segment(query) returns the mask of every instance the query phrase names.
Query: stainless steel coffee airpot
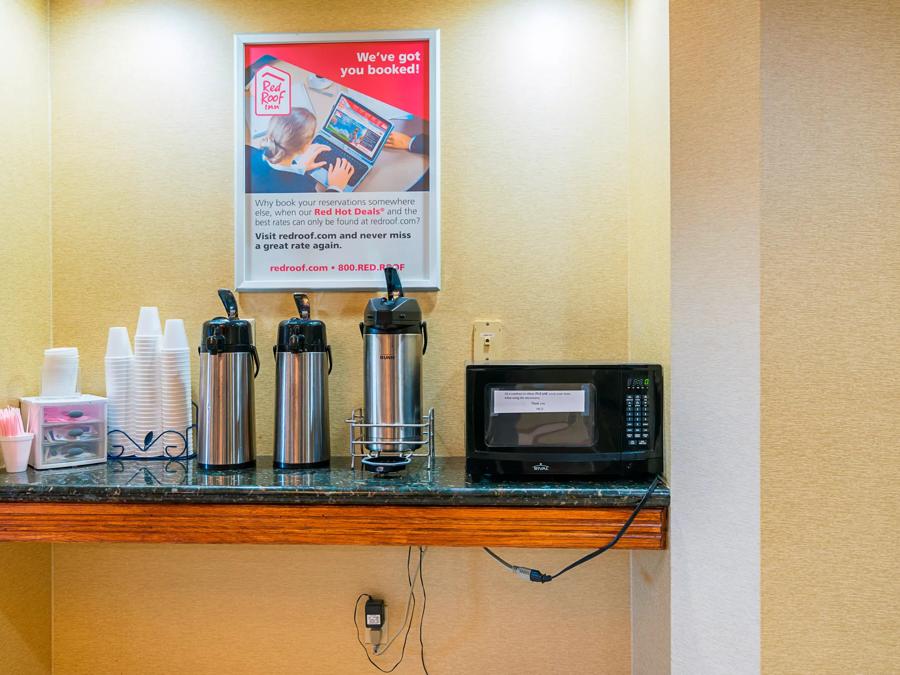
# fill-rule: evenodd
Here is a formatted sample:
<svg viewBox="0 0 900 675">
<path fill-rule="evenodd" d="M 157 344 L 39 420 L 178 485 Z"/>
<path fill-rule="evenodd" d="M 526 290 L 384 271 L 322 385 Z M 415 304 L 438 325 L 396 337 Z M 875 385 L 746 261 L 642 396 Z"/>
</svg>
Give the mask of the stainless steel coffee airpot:
<svg viewBox="0 0 900 675">
<path fill-rule="evenodd" d="M 373 298 L 368 301 L 360 328 L 364 342 L 364 420 L 366 424 L 413 425 L 419 426 L 381 426 L 368 428 L 366 449 L 372 454 L 410 452 L 422 443 L 422 357 L 427 347 L 427 330 L 417 299 L 405 297 L 396 268 L 388 267 L 385 271 L 387 297 Z"/>
<path fill-rule="evenodd" d="M 274 467 L 281 469 L 304 468 L 327 465 L 330 461 L 328 379 L 332 366 L 331 348 L 327 343 L 325 323 L 310 318 L 310 304 L 307 294 L 295 293 L 294 298 L 300 318 L 287 319 L 279 324 L 276 344 L 273 348 L 276 364 Z"/>
<path fill-rule="evenodd" d="M 200 347 L 200 365 L 198 437 L 198 465 L 205 469 L 241 468 L 255 465 L 255 431 L 254 380 L 259 371 L 259 358 L 253 342 L 251 324 L 247 321 L 239 318 L 237 303 L 233 292 L 228 289 L 219 289 L 218 294 L 226 310 L 227 317 L 217 317 L 203 323 Z"/>
</svg>

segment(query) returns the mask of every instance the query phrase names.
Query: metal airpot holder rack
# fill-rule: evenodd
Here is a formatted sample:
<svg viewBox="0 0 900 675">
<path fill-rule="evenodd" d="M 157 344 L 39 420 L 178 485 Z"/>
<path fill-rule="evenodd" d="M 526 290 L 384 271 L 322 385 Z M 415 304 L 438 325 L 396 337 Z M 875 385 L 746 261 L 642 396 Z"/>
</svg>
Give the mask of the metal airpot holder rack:
<svg viewBox="0 0 900 675">
<path fill-rule="evenodd" d="M 415 457 L 426 457 L 429 471 L 434 467 L 434 409 L 422 416 L 422 357 L 427 349 L 427 329 L 419 303 L 415 298 L 406 297 L 396 267 L 385 266 L 386 297 L 369 298 L 359 328 L 363 343 L 364 369 L 364 403 L 362 408 L 354 410 L 346 421 L 350 426 L 350 442 L 351 468 L 356 469 L 356 458 L 361 457 L 362 467 L 380 476 L 405 469 Z"/>
<path fill-rule="evenodd" d="M 352 470 L 356 468 L 356 459 L 360 458 L 362 464 L 374 460 L 371 470 L 380 474 L 405 468 L 415 457 L 427 457 L 426 469 L 431 470 L 434 466 L 435 453 L 434 428 L 434 408 L 429 409 L 427 415 L 423 417 L 421 423 L 365 423 L 363 409 L 357 408 L 346 421 L 350 427 L 350 437 L 349 446 Z M 417 440 L 399 440 L 395 438 L 379 438 L 377 430 L 386 428 L 393 430 L 409 430 L 422 436 Z M 368 450 L 366 446 L 380 444 L 408 447 L 397 450 Z M 377 464 L 377 459 L 386 458 L 395 458 L 393 464 Z M 370 429 L 374 435 L 370 435 Z"/>
</svg>

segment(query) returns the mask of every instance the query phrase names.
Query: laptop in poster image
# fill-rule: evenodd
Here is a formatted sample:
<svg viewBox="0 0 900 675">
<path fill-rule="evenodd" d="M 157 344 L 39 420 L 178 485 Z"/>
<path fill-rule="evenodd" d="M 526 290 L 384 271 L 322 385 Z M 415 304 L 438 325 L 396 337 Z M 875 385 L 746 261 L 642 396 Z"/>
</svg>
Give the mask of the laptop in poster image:
<svg viewBox="0 0 900 675">
<path fill-rule="evenodd" d="M 353 191 L 372 168 L 381 152 L 393 128 L 393 124 L 352 98 L 342 93 L 334 105 L 324 125 L 314 139 L 313 143 L 329 146 L 330 150 L 321 153 L 318 157 L 318 161 L 325 161 L 326 165 L 312 171 L 309 175 L 327 188 L 327 166 L 332 165 L 339 158 L 345 158 L 354 168 L 354 173 L 344 191 Z"/>
</svg>

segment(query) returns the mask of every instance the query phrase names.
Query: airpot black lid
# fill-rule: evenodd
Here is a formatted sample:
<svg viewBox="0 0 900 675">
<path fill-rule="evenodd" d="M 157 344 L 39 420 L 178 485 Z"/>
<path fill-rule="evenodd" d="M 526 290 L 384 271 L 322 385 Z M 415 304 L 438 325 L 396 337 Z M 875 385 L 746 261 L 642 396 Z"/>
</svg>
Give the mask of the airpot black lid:
<svg viewBox="0 0 900 675">
<path fill-rule="evenodd" d="M 280 322 L 278 329 L 276 348 L 278 352 L 325 352 L 327 347 L 326 328 L 322 321 L 310 319 L 310 303 L 307 295 L 302 293 L 295 293 L 294 298 L 300 317 L 294 317 Z"/>
<path fill-rule="evenodd" d="M 249 321 L 238 318 L 238 310 L 236 300 L 232 291 L 228 289 L 220 289 L 218 293 L 227 312 L 228 317 L 216 317 L 203 323 L 200 347 L 200 352 L 208 352 L 212 354 L 228 352 L 248 352 L 252 350 L 253 345 L 251 325 Z"/>
<path fill-rule="evenodd" d="M 396 269 L 392 267 L 386 267 L 385 272 L 387 288 L 387 297 L 373 298 L 368 301 L 365 310 L 363 323 L 367 332 L 401 332 L 410 333 L 421 332 L 422 314 L 418 301 L 414 298 L 405 297 Z"/>
</svg>

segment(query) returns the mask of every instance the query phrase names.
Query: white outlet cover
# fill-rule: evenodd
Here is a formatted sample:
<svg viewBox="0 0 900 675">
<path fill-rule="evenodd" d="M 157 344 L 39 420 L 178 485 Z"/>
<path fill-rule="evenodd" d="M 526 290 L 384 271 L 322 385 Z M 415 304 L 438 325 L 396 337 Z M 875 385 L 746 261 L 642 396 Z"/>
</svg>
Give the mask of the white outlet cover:
<svg viewBox="0 0 900 675">
<path fill-rule="evenodd" d="M 503 324 L 499 319 L 474 321 L 473 328 L 472 360 L 476 362 L 487 362 L 501 359 L 503 344 Z"/>
</svg>

